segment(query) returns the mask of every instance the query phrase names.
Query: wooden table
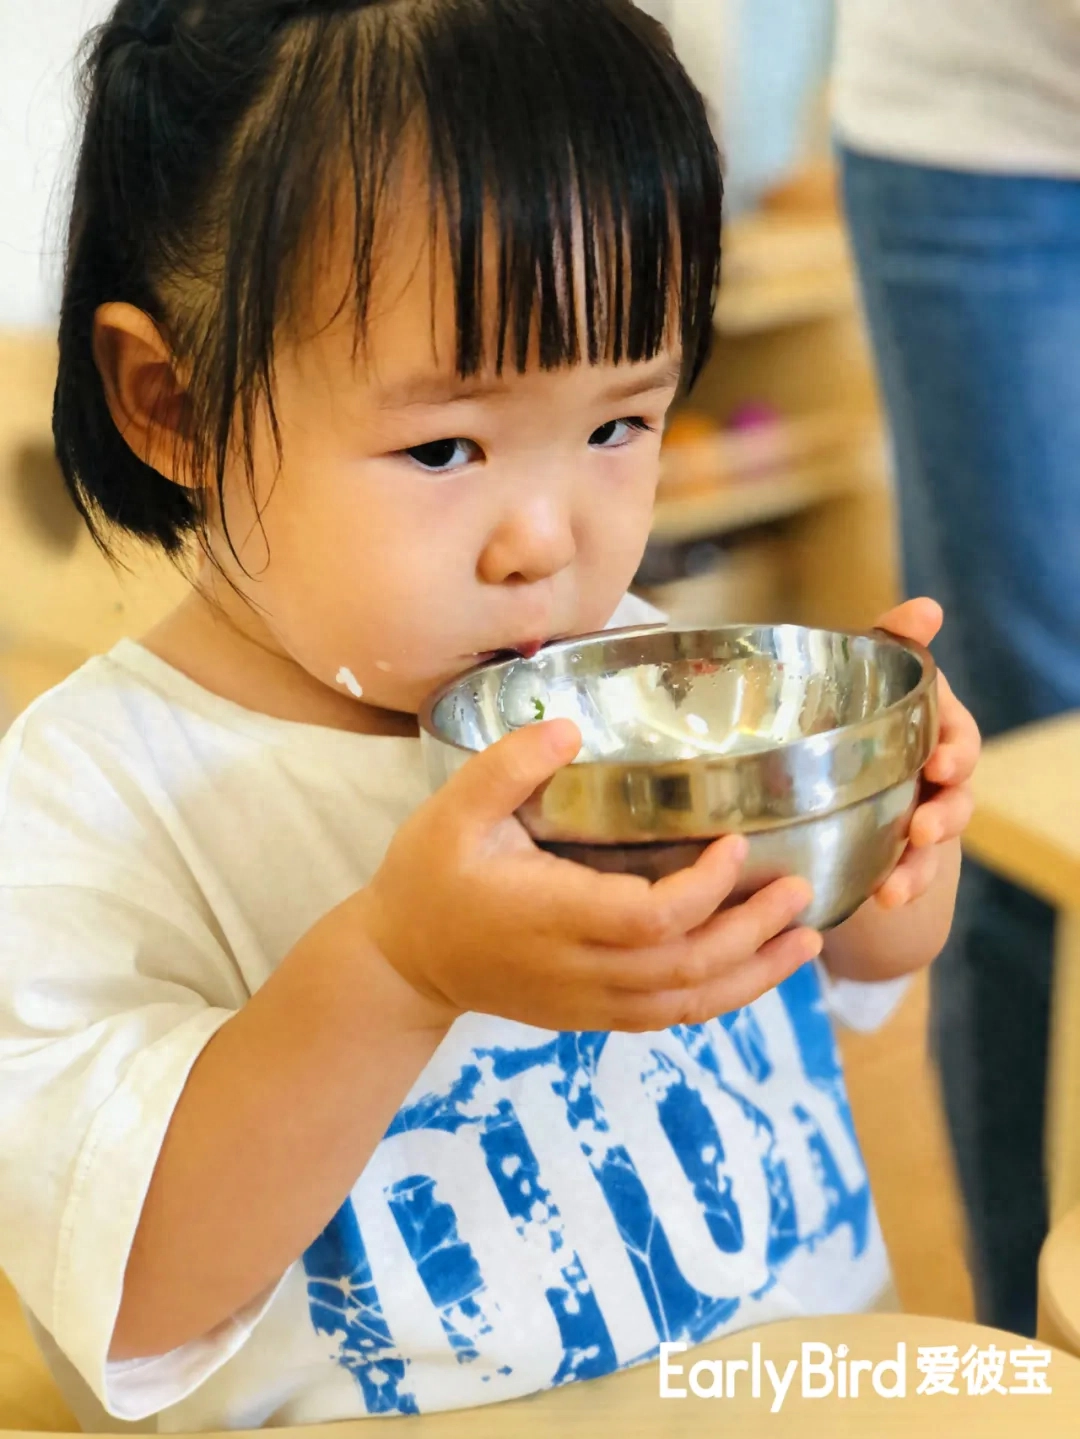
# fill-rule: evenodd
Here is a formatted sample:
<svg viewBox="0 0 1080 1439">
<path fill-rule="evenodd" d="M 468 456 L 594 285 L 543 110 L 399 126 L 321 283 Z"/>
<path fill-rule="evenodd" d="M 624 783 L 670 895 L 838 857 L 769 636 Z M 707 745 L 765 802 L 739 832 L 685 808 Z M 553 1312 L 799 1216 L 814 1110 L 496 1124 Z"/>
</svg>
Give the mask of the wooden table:
<svg viewBox="0 0 1080 1439">
<path fill-rule="evenodd" d="M 671 1358 L 684 1372 L 668 1376 L 671 1387 L 687 1388 L 687 1398 L 661 1398 L 659 1364 L 501 1405 L 415 1419 L 365 1420 L 335 1425 L 278 1430 L 290 1439 L 551 1439 L 672 1439 L 695 1435 L 768 1436 L 772 1439 L 804 1439 L 811 1433 L 837 1439 L 948 1434 L 950 1439 L 1003 1439 L 1036 1427 L 1040 1439 L 1076 1434 L 1080 1417 L 1080 1360 L 1054 1350 L 1043 1373 L 1051 1394 L 986 1393 L 972 1396 L 963 1377 L 951 1381 L 959 1393 L 917 1394 L 927 1375 L 919 1367 L 919 1351 L 933 1346 L 962 1359 L 971 1348 L 1000 1351 L 1005 1365 L 1000 1384 L 1007 1390 L 1016 1385 L 1020 1373 L 1010 1357 L 1028 1341 L 958 1321 L 878 1314 L 792 1322 L 749 1331 Z M 891 1399 L 875 1393 L 868 1374 L 859 1375 L 859 1397 L 824 1396 L 802 1398 L 800 1372 L 796 1371 L 780 1410 L 773 1413 L 774 1392 L 765 1361 L 782 1376 L 807 1342 L 830 1346 L 835 1370 L 841 1345 L 850 1347 L 846 1361 L 896 1362 L 902 1343 L 906 1394 Z M 742 1360 L 747 1368 L 722 1372 L 735 1380 L 733 1397 L 696 1397 L 687 1387 L 691 1368 L 705 1359 L 715 1364 Z M 760 1345 L 761 1398 L 750 1392 L 754 1344 Z M 711 1389 L 714 1371 L 697 1371 L 698 1386 Z M 882 1387 L 894 1388 L 897 1376 L 881 1372 Z M 810 1356 L 820 1363 L 821 1350 Z"/>
<path fill-rule="evenodd" d="M 1080 1203 L 1080 713 L 1021 731 L 989 744 L 976 778 L 976 813 L 965 842 L 968 852 L 985 866 L 1044 899 L 1058 911 L 1055 964 L 1046 1143 L 1052 1226 Z"/>
</svg>

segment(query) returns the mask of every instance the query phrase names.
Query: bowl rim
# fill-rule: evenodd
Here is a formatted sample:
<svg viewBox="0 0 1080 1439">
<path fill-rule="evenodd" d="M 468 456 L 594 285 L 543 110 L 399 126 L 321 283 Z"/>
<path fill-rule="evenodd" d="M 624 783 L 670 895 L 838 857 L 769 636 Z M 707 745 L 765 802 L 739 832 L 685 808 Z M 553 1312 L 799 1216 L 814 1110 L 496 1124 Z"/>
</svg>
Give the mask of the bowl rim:
<svg viewBox="0 0 1080 1439">
<path fill-rule="evenodd" d="M 882 628 L 844 629 L 794 624 L 680 625 L 653 625 L 600 631 L 557 641 L 543 648 L 537 656 L 595 642 L 672 634 L 727 634 L 734 637 L 761 630 L 785 631 L 888 643 L 908 652 L 919 661 L 921 671 L 918 683 L 902 697 L 856 723 L 834 727 L 815 734 L 781 742 L 750 754 L 711 755 L 666 761 L 619 759 L 573 761 L 577 766 L 597 772 L 648 772 L 660 775 L 684 773 L 687 766 L 701 764 L 714 771 L 735 768 L 768 755 L 792 755 L 820 750 L 824 742 L 843 736 L 845 741 L 856 740 L 861 733 L 880 726 L 892 717 L 919 706 L 936 687 L 940 671 L 928 647 Z M 494 747 L 495 742 L 477 750 L 448 737 L 434 724 L 434 714 L 439 704 L 474 676 L 497 666 L 490 661 L 473 667 L 441 685 L 425 699 L 417 715 L 421 736 L 460 754 L 474 756 Z M 522 658 L 504 661 L 500 664 L 532 663 Z"/>
</svg>

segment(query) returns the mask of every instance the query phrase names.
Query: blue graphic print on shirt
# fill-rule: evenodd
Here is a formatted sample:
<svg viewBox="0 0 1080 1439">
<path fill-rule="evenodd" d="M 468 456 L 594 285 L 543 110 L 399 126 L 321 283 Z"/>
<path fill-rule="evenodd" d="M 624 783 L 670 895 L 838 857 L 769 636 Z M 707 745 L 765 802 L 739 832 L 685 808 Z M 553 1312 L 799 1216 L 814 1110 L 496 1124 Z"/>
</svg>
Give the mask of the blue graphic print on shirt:
<svg viewBox="0 0 1080 1439">
<path fill-rule="evenodd" d="M 359 1383 L 369 1414 L 411 1414 L 419 1412 L 414 1399 L 399 1392 L 407 1368 L 404 1359 L 391 1357 L 394 1346 L 373 1285 L 368 1259 L 352 1204 L 347 1201 L 326 1231 L 305 1254 L 309 1302 L 313 1324 L 318 1332 L 340 1339 L 340 1363 L 352 1371 Z"/>
<path fill-rule="evenodd" d="M 641 1038 L 647 1060 L 616 1079 L 654 1126 L 647 1144 L 633 1119 L 627 1136 L 607 1113 L 613 1102 L 626 1124 L 626 1112 L 611 1087 L 604 1102 L 601 1067 L 613 1035 L 565 1032 L 538 1046 L 475 1049 L 452 1082 L 400 1110 L 382 1143 L 441 1132 L 478 1147 L 495 1195 L 522 1243 L 521 1264 L 539 1274 L 562 1355 L 544 1381 L 550 1388 L 654 1358 L 662 1341 L 702 1342 L 725 1328 L 745 1299 L 758 1299 L 772 1287 L 785 1260 L 847 1226 L 856 1258 L 868 1244 L 873 1209 L 816 969 L 810 964 L 779 986 L 768 1026 L 762 1002 L 706 1024 Z M 515 1277 L 485 1270 L 447 1193 L 447 1172 L 435 1164 L 382 1186 L 382 1196 L 447 1341 L 445 1363 L 475 1367 L 479 1385 L 513 1374 L 512 1364 L 495 1366 L 500 1294 Z M 409 1383 L 410 1347 L 387 1321 L 354 1203 L 351 1199 L 304 1258 L 313 1324 L 333 1342 L 336 1361 L 354 1376 L 369 1414 L 413 1414 L 421 1409 Z M 620 1352 L 593 1283 L 611 1251 L 580 1253 L 567 1233 L 566 1215 L 529 1135 L 533 1123 L 525 1082 L 542 1078 L 559 1103 L 566 1131 L 557 1140 L 580 1149 L 613 1225 L 611 1243 L 620 1242 L 652 1327 Z M 717 1253 L 760 1275 L 760 1283 L 709 1294 L 679 1260 L 665 1216 L 679 1211 L 654 1205 L 652 1172 L 661 1160 L 658 1144 L 668 1148 L 665 1184 L 677 1172 Z M 767 1198 L 768 1230 L 740 1205 L 740 1172 L 731 1166 L 717 1105 L 740 1120 L 743 1171 L 749 1134 Z M 793 1135 L 800 1136 L 802 1166 L 818 1191 L 818 1222 L 801 1226 L 789 1162 Z M 851 1137 L 846 1169 L 834 1151 L 837 1133 Z M 761 1254 L 748 1253 L 748 1233 L 762 1233 Z M 829 1141 L 829 1114 L 840 1121 Z"/>
</svg>

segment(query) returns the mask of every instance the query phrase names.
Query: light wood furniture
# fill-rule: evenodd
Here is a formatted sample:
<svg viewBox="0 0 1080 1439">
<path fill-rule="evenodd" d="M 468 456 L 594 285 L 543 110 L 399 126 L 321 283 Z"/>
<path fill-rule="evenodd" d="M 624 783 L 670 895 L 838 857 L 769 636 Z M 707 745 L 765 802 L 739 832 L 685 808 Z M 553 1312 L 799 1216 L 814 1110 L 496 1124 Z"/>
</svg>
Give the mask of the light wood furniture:
<svg viewBox="0 0 1080 1439">
<path fill-rule="evenodd" d="M 903 1311 L 970 1321 L 975 1318 L 973 1293 L 965 1255 L 965 1223 L 939 1091 L 939 1080 L 928 1052 L 929 973 L 916 975 L 900 1007 L 881 1030 L 873 1033 L 839 1032 L 838 1037 L 852 1112 Z"/>
<path fill-rule="evenodd" d="M 116 568 L 105 559 L 81 524 L 72 530 L 73 542 L 69 544 L 59 526 L 60 541 L 54 543 L 25 492 L 28 485 L 58 484 L 48 457 L 51 441 L 51 408 L 56 360 L 51 337 L 0 332 L 0 648 L 15 645 L 39 650 L 59 662 L 62 653 L 86 655 L 107 648 L 121 637 L 151 625 L 183 593 L 184 581 L 169 564 L 132 547 L 122 555 L 129 571 Z M 62 490 L 55 489 L 57 506 L 64 502 Z"/>
<path fill-rule="evenodd" d="M 743 216 L 729 226 L 725 239 L 723 286 L 717 313 L 717 326 L 724 335 L 753 334 L 803 321 L 849 315 L 855 303 L 856 288 L 844 231 L 839 224 L 835 195 L 830 202 L 801 207 L 793 203 L 782 209 L 763 210 Z"/>
<path fill-rule="evenodd" d="M 34 1343 L 13 1291 L 0 1273 L 0 1430 L 23 1430 L 39 1432 L 69 1432 L 79 1427 L 57 1389 L 47 1368 Z"/>
<path fill-rule="evenodd" d="M 1080 1206 L 1069 1212 L 1051 1232 L 1042 1252 L 1039 1269 L 1039 1308 L 1038 1331 L 1040 1341 L 1080 1357 Z"/>
<path fill-rule="evenodd" d="M 894 1315 L 859 1315 L 812 1321 L 796 1321 L 744 1332 L 671 1358 L 684 1373 L 669 1376 L 670 1386 L 688 1389 L 687 1398 L 660 1398 L 660 1366 L 654 1363 L 601 1380 L 582 1383 L 501 1405 L 410 1419 L 374 1419 L 279 1430 L 288 1439 L 530 1439 L 598 1439 L 609 1434 L 628 1439 L 682 1439 L 720 1433 L 774 1439 L 802 1439 L 809 1434 L 828 1434 L 831 1439 L 949 1434 L 951 1439 L 1005 1439 L 1036 1425 L 1041 1439 L 1076 1435 L 1080 1405 L 1080 1360 L 1055 1350 L 1045 1372 L 1052 1393 L 1040 1396 L 988 1393 L 972 1397 L 963 1378 L 956 1380 L 957 1394 L 918 1395 L 925 1374 L 918 1367 L 920 1348 L 954 1348 L 960 1359 L 973 1347 L 1002 1351 L 1005 1365 L 1002 1387 L 1011 1388 L 1017 1378 L 1010 1356 L 1027 1342 L 1001 1332 L 955 1321 Z M 764 1365 L 769 1360 L 780 1375 L 801 1358 L 804 1342 L 829 1346 L 835 1363 L 842 1345 L 848 1346 L 847 1360 L 896 1361 L 902 1352 L 903 1394 L 893 1399 L 876 1394 L 868 1374 L 860 1375 L 858 1397 L 825 1396 L 804 1398 L 798 1371 L 778 1413 L 771 1412 L 774 1392 Z M 746 1367 L 733 1373 L 733 1396 L 707 1399 L 689 1392 L 689 1372 L 696 1363 L 742 1360 Z M 760 1345 L 760 1398 L 752 1395 L 753 1344 Z M 699 1371 L 698 1384 L 710 1388 L 709 1372 Z M 894 1386 L 893 1376 L 882 1374 L 882 1385 Z"/>
<path fill-rule="evenodd" d="M 988 745 L 975 780 L 977 809 L 966 840 L 967 851 L 982 864 L 1044 899 L 1058 911 L 1048 1088 L 1047 1155 L 1052 1226 L 1080 1203 L 1080 718 L 1077 714 L 1015 733 Z"/>
<path fill-rule="evenodd" d="M 761 524 L 775 525 L 788 599 L 788 620 L 837 628 L 864 628 L 895 603 L 899 593 L 894 507 L 885 433 L 843 228 L 836 210 L 794 210 L 741 217 L 728 228 L 714 352 L 688 405 L 723 426 L 743 406 L 762 403 L 784 418 L 782 441 L 792 456 L 766 469 L 746 463 L 755 437 L 727 435 L 717 442 L 717 485 L 703 494 L 700 481 L 708 466 L 708 445 L 666 455 L 666 481 L 675 497 L 662 499 L 655 514 L 654 539 L 674 543 L 738 534 Z M 744 621 L 767 617 L 720 609 L 699 615 L 701 622 Z M 745 479 L 729 478 L 743 467 L 757 470 Z M 677 494 L 686 473 L 687 494 Z"/>
</svg>

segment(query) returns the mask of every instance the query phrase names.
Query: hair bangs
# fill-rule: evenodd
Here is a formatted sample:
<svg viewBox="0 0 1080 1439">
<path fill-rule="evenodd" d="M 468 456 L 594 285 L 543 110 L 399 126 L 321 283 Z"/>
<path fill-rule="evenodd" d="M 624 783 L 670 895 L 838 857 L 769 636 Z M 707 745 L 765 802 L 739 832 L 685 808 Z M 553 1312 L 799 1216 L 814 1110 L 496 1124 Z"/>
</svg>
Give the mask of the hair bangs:
<svg viewBox="0 0 1080 1439">
<path fill-rule="evenodd" d="M 317 271 L 300 263 L 351 226 L 351 275 L 335 315 L 353 303 L 359 346 L 377 277 L 379 241 L 392 241 L 394 208 L 411 158 L 419 154 L 429 174 L 433 267 L 442 226 L 450 253 L 456 322 L 456 369 L 463 376 L 510 365 L 523 373 L 536 356 L 546 370 L 579 363 L 647 361 L 669 346 L 681 349 L 687 381 L 694 381 L 708 352 L 719 277 L 723 188 L 720 161 L 704 101 L 688 80 L 662 27 L 626 0 L 586 6 L 574 0 L 391 0 L 310 20 L 284 35 L 273 82 L 252 114 L 231 174 L 235 227 L 222 288 L 224 385 L 235 395 L 248 431 L 259 399 L 273 412 L 272 356 L 280 324 L 301 312 L 301 275 L 310 291 Z M 230 441 L 225 414 L 219 412 L 216 445 L 220 467 Z"/>
<path fill-rule="evenodd" d="M 720 163 L 704 102 L 688 82 L 661 27 L 630 4 L 583 7 L 571 0 L 459 0 L 419 7 L 410 34 L 411 57 L 424 108 L 435 198 L 448 221 L 457 311 L 458 369 L 465 376 L 488 364 L 526 369 L 535 336 L 541 366 L 651 360 L 668 344 L 679 343 L 692 382 L 708 353 L 719 276 L 723 193 Z M 496 354 L 487 354 L 491 303 L 495 304 Z"/>
</svg>

